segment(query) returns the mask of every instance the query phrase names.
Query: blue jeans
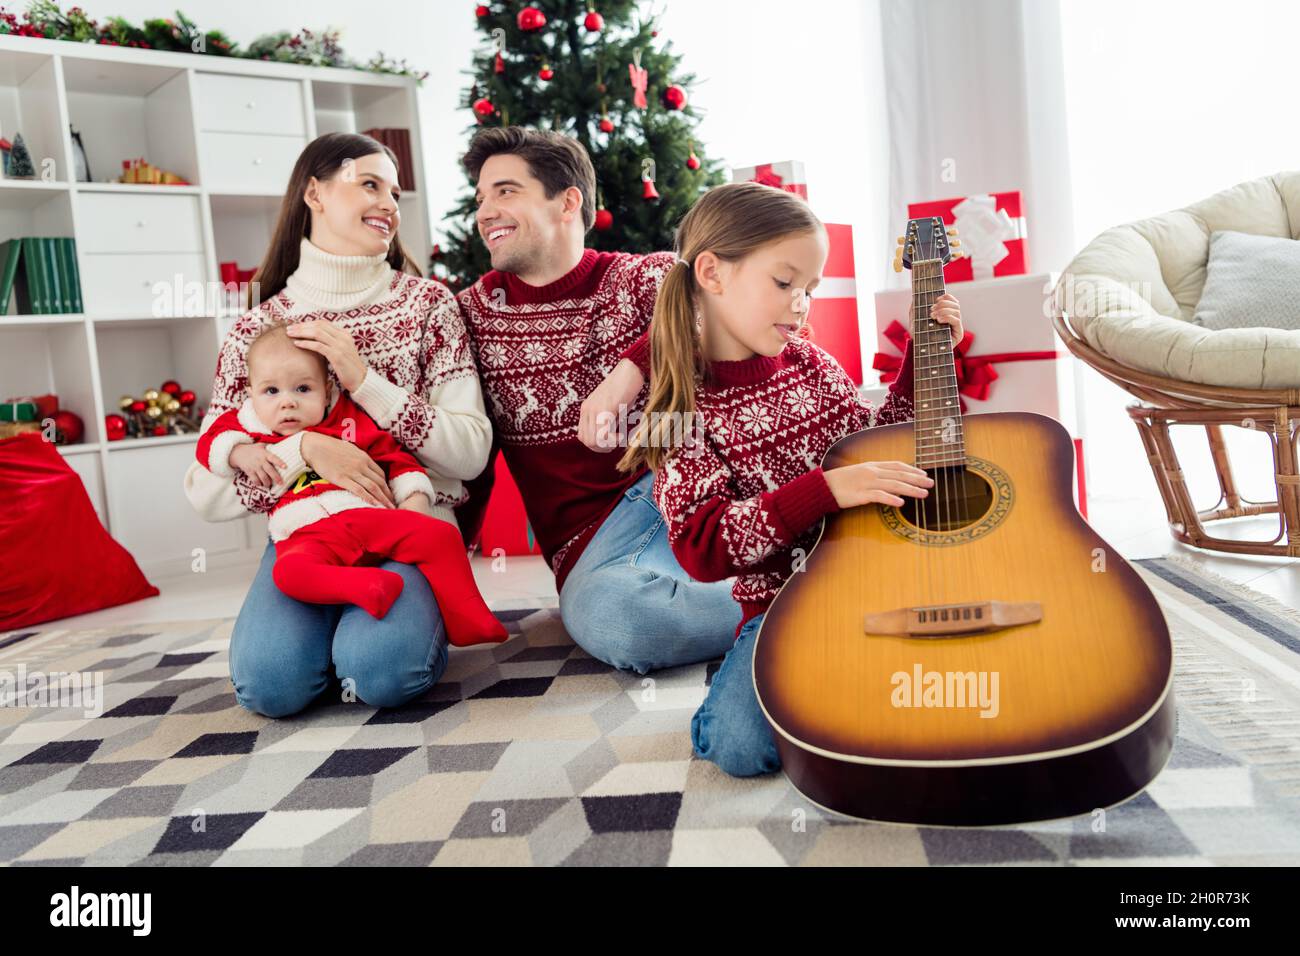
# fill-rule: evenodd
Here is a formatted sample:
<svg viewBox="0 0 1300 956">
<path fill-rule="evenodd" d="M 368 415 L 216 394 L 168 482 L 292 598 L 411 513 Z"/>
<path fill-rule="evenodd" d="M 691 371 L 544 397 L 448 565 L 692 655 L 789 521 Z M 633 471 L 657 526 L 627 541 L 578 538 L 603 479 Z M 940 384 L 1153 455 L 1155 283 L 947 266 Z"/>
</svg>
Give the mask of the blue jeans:
<svg viewBox="0 0 1300 956">
<path fill-rule="evenodd" d="M 643 674 L 651 670 L 712 660 L 722 656 L 731 645 L 741 615 L 739 606 L 731 597 L 731 581 L 695 582 L 676 560 L 668 542 L 666 525 L 652 498 L 653 473 L 648 472 L 623 493 L 623 498 L 606 518 L 572 568 L 558 597 L 564 627 L 575 642 L 593 657 L 618 668 Z"/>
<path fill-rule="evenodd" d="M 764 616 L 760 615 L 747 621 L 734 645 L 726 655 L 714 676 L 707 697 L 692 717 L 691 734 L 694 752 L 699 757 L 713 762 L 731 776 L 748 776 L 777 771 L 781 766 L 772 731 L 758 703 L 752 675 L 752 662 L 755 638 Z"/>
<path fill-rule="evenodd" d="M 330 686 L 331 663 L 339 681 L 349 681 L 358 699 L 374 707 L 397 707 L 421 695 L 435 684 L 447 666 L 448 654 L 446 631 L 429 583 L 416 566 L 387 559 L 377 566 L 401 575 L 404 581 L 403 591 L 382 620 L 354 605 L 329 605 L 301 602 L 281 592 L 272 579 L 276 551 L 269 539 L 260 566 L 236 621 L 231 638 L 230 667 L 236 698 L 243 707 L 269 717 L 283 717 L 304 709 Z"/>
</svg>

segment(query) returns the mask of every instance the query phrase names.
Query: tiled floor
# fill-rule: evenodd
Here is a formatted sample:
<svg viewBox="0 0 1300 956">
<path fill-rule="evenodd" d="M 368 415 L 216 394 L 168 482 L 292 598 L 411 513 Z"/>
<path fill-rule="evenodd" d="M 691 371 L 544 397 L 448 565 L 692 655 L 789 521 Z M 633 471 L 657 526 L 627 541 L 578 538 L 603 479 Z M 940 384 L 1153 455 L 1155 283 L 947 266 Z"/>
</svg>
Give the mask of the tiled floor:
<svg viewBox="0 0 1300 956">
<path fill-rule="evenodd" d="M 1087 407 L 1084 429 L 1090 521 L 1100 534 L 1128 558 L 1158 557 L 1178 551 L 1218 573 L 1300 609 L 1300 559 L 1230 555 L 1193 549 L 1174 542 L 1166 527 L 1165 514 L 1134 425 L 1124 411 L 1130 396 L 1096 374 L 1079 366 Z M 159 597 L 47 624 L 42 627 L 76 628 L 235 616 L 256 566 L 243 566 L 153 580 L 162 592 Z M 487 601 L 496 610 L 554 606 L 557 600 L 552 576 L 540 557 L 507 558 L 505 569 L 494 569 L 489 560 L 475 558 L 475 576 Z M 1256 501 L 1274 499 L 1266 435 L 1224 429 L 1240 492 Z M 1204 509 L 1214 505 L 1218 491 L 1203 432 L 1187 428 L 1173 433 L 1196 504 Z M 1279 527 L 1275 517 L 1240 519 L 1213 527 L 1216 534 L 1271 539 Z"/>
</svg>

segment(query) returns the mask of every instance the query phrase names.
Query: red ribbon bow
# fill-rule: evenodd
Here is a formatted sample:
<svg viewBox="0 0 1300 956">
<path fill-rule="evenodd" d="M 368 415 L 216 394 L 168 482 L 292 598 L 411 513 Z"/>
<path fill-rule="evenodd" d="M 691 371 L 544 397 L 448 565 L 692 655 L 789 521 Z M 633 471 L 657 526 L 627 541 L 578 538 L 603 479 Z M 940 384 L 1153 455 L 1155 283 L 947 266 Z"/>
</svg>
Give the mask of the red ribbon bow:
<svg viewBox="0 0 1300 956">
<path fill-rule="evenodd" d="M 968 410 L 962 394 L 984 402 L 988 399 L 992 384 L 999 376 L 993 365 L 998 362 L 1062 358 L 1067 353 L 1051 350 L 1009 352 L 972 356 L 967 354 L 973 344 L 974 334 L 967 329 L 962 339 L 954 348 L 954 365 L 958 385 L 960 410 L 964 413 Z M 884 335 L 899 351 L 899 356 L 877 351 L 873 359 L 873 368 L 882 372 L 881 379 L 884 384 L 896 380 L 900 370 L 910 337 L 901 323 L 894 319 L 885 329 Z"/>
</svg>

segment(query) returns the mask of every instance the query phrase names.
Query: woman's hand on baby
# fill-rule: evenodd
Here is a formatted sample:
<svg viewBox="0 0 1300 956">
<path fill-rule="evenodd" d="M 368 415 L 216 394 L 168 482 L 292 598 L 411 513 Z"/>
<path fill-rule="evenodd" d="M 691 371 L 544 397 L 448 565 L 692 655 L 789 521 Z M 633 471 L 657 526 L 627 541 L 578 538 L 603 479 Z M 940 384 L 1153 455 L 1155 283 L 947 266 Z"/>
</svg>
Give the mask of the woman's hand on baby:
<svg viewBox="0 0 1300 956">
<path fill-rule="evenodd" d="M 902 506 L 905 500 L 899 496 L 925 497 L 933 481 L 923 469 L 898 461 L 869 462 L 829 469 L 823 474 L 840 509 L 872 503 Z"/>
<path fill-rule="evenodd" d="M 315 320 L 295 323 L 288 326 L 286 332 L 297 346 L 322 354 L 333 369 L 341 387 L 351 393 L 359 388 L 369 368 L 360 355 L 351 334 L 339 325 L 328 321 Z"/>
<path fill-rule="evenodd" d="M 394 508 L 395 503 L 383 469 L 364 451 L 353 443 L 316 432 L 308 432 L 303 435 L 301 453 L 304 460 L 319 476 L 379 507 Z"/>
<path fill-rule="evenodd" d="M 271 452 L 265 443 L 241 443 L 230 452 L 229 459 L 230 465 L 242 472 L 252 481 L 261 487 L 274 487 L 282 481 L 285 463 Z"/>
</svg>

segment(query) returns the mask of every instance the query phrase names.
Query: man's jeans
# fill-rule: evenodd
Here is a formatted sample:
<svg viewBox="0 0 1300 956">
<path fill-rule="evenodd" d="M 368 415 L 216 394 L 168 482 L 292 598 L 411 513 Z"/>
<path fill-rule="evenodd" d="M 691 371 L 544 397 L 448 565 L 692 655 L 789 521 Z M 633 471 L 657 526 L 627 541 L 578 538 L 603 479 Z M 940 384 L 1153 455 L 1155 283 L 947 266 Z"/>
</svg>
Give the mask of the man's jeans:
<svg viewBox="0 0 1300 956">
<path fill-rule="evenodd" d="M 731 580 L 706 583 L 694 581 L 675 559 L 668 542 L 666 524 L 651 496 L 653 473 L 649 472 L 624 492 L 622 500 L 606 518 L 570 572 L 558 597 L 562 620 L 571 638 L 590 655 L 615 667 L 645 673 L 651 670 L 718 659 L 731 649 L 742 612 L 731 596 Z"/>
<path fill-rule="evenodd" d="M 448 663 L 446 631 L 429 583 L 416 566 L 387 559 L 377 566 L 401 575 L 405 587 L 383 619 L 376 619 L 356 605 L 327 605 L 301 602 L 281 592 L 272 579 L 275 547 L 270 539 L 233 629 L 229 663 L 237 700 L 243 707 L 273 718 L 296 713 L 329 688 L 331 663 L 339 680 L 361 701 L 375 707 L 397 707 L 419 696 L 437 683 Z"/>
</svg>

